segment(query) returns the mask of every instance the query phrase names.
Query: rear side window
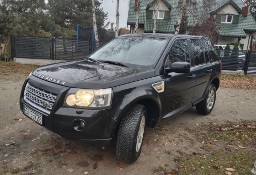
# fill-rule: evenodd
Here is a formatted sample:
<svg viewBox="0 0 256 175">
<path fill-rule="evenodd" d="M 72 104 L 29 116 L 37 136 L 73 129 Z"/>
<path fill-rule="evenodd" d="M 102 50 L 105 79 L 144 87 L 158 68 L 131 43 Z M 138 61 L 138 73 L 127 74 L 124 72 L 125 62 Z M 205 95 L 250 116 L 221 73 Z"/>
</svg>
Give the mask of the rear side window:
<svg viewBox="0 0 256 175">
<path fill-rule="evenodd" d="M 208 40 L 206 40 L 207 44 L 208 49 L 209 47 L 208 55 L 211 62 L 219 61 L 219 57 L 215 49 L 212 45 L 210 41 Z"/>
<path fill-rule="evenodd" d="M 209 63 L 211 60 L 210 52 L 212 48 L 211 45 L 210 46 L 208 41 L 204 39 L 203 41 L 204 47 L 204 51 L 205 59 L 206 63 Z"/>
<path fill-rule="evenodd" d="M 204 44 L 205 44 L 203 39 L 191 39 L 192 53 L 193 62 L 195 66 L 202 64 L 206 63 L 205 62 L 204 53 L 205 48 L 204 50 Z"/>
<path fill-rule="evenodd" d="M 188 41 L 185 39 L 179 39 L 175 41 L 170 50 L 169 55 L 169 59 L 171 63 L 176 62 L 188 62 L 190 63 L 188 47 Z"/>
</svg>

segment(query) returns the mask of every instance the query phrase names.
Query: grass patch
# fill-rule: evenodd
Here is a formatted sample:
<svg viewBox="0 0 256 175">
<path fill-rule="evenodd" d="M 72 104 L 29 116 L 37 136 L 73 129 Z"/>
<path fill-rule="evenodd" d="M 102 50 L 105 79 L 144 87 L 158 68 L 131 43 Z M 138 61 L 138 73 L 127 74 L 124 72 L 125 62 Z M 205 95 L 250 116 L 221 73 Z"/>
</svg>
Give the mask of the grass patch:
<svg viewBox="0 0 256 175">
<path fill-rule="evenodd" d="M 256 159 L 256 154 L 254 153 L 248 152 L 245 150 L 240 150 L 232 152 L 223 151 L 219 150 L 221 151 L 216 151 L 211 154 L 204 156 L 197 155 L 195 156 L 186 156 L 180 159 L 179 172 L 182 175 L 201 174 L 205 174 L 218 175 L 227 173 L 226 168 L 231 168 L 235 170 L 232 174 L 237 175 L 243 175 L 250 174 L 252 167 L 253 169 L 253 164 Z"/>
<path fill-rule="evenodd" d="M 210 175 L 229 174 L 237 175 L 244 174 L 249 174 L 253 167 L 253 164 L 256 160 L 256 154 L 255 150 L 256 140 L 256 122 L 247 122 L 249 123 L 236 124 L 214 125 L 206 126 L 202 127 L 197 135 L 197 140 L 203 144 L 202 148 L 204 149 L 205 153 L 194 153 L 191 155 L 185 155 L 180 158 L 178 164 L 179 174 L 183 175 L 200 174 L 212 174 Z M 235 171 L 230 172 L 226 169 L 230 168 Z"/>
<path fill-rule="evenodd" d="M 234 88 L 251 89 L 256 89 L 256 76 L 252 76 L 238 75 L 229 75 L 223 74 L 221 77 L 221 86 L 223 87 L 230 88 Z"/>
<path fill-rule="evenodd" d="M 230 125 L 215 126 L 209 127 L 209 129 L 207 133 L 202 133 L 199 138 L 201 142 L 213 144 L 212 143 L 220 142 L 228 145 L 240 146 L 244 147 L 252 145 L 256 145 L 256 123 L 252 123 L 248 124 Z"/>
<path fill-rule="evenodd" d="M 6 62 L 0 61 L 0 73 L 3 74 L 15 73 L 20 74 L 28 74 L 33 70 L 38 67 L 39 67 L 38 65 L 22 64 L 21 64 L 14 62 Z"/>
</svg>

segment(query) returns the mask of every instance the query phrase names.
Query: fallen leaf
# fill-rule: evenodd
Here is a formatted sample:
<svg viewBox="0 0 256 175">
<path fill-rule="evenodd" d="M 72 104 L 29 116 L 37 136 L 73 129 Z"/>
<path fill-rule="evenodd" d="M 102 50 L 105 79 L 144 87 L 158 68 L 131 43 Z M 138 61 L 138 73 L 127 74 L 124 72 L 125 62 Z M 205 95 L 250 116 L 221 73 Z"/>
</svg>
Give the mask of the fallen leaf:
<svg viewBox="0 0 256 175">
<path fill-rule="evenodd" d="M 247 148 L 239 145 L 238 145 L 239 148 L 243 149 Z"/>
<path fill-rule="evenodd" d="M 232 172 L 226 171 L 225 174 L 230 175 L 232 175 Z"/>
<path fill-rule="evenodd" d="M 174 173 L 170 172 L 166 173 L 163 175 L 176 175 Z"/>
<path fill-rule="evenodd" d="M 226 171 L 233 172 L 236 170 L 232 168 L 225 168 Z"/>
<path fill-rule="evenodd" d="M 68 169 L 68 172 L 72 173 L 74 170 L 72 169 Z"/>
</svg>

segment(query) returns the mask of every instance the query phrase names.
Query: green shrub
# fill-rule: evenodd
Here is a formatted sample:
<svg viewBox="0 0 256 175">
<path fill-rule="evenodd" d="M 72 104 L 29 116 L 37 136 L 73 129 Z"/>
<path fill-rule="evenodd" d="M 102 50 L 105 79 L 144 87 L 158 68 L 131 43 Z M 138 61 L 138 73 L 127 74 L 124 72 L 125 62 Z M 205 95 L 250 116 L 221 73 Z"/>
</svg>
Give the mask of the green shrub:
<svg viewBox="0 0 256 175">
<path fill-rule="evenodd" d="M 228 42 L 224 50 L 224 56 L 229 56 L 230 52 L 230 43 Z"/>
<path fill-rule="evenodd" d="M 239 42 L 238 41 L 234 43 L 234 47 L 232 51 L 232 55 L 238 55 L 239 49 Z"/>
</svg>

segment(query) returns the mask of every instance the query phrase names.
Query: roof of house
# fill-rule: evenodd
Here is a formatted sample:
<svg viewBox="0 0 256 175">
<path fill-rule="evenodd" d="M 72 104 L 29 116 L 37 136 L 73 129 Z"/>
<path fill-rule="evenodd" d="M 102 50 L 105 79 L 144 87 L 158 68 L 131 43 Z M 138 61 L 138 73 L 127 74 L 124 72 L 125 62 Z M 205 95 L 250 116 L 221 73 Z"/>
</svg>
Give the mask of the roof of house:
<svg viewBox="0 0 256 175">
<path fill-rule="evenodd" d="M 229 24 L 221 23 L 217 25 L 220 27 L 220 35 L 224 37 L 246 37 L 246 34 L 244 30 L 240 28 L 238 24 Z"/>
<path fill-rule="evenodd" d="M 248 31 L 256 31 L 256 24 L 255 20 L 251 14 L 249 13 L 247 17 L 240 15 L 239 22 L 238 24 L 223 24 L 221 23 L 217 25 L 220 27 L 220 35 L 222 36 L 239 37 L 244 37 L 246 36 L 245 32 Z M 171 6 L 171 14 L 170 12 L 171 19 L 169 20 L 157 20 L 157 32 L 168 33 L 174 33 L 175 30 L 174 27 L 177 23 L 179 16 L 178 0 L 165 0 L 162 2 L 170 4 L 169 9 Z M 152 32 L 153 26 L 153 20 L 151 19 L 146 19 L 146 8 L 147 10 L 149 4 L 153 4 L 156 0 L 143 0 L 140 5 L 139 24 L 144 24 L 144 31 L 147 32 Z M 217 2 L 213 3 L 211 11 L 209 11 L 209 14 L 215 14 L 225 6 L 229 4 L 233 5 L 233 7 L 239 12 L 237 13 L 241 13 L 241 10 L 243 6 L 244 8 L 244 3 L 240 0 L 217 0 L 215 1 Z M 134 1 L 136 0 L 130 0 L 130 5 L 127 23 L 128 25 L 133 24 L 135 24 L 136 20 L 136 16 L 134 10 Z M 194 19 L 192 15 L 188 16 L 188 26 L 192 26 L 196 24 L 196 19 Z M 196 0 L 200 3 L 198 4 L 203 4 L 203 0 Z M 199 9 L 205 10 L 205 9 L 198 7 L 199 11 L 201 10 Z"/>
<path fill-rule="evenodd" d="M 238 5 L 235 1 L 231 0 L 223 0 L 225 1 L 221 2 L 221 4 L 215 7 L 214 8 L 210 13 L 211 14 L 213 14 L 217 12 L 223 8 L 225 6 L 229 4 L 231 4 L 240 14 L 242 12 L 241 8 L 244 6 L 240 7 L 241 4 Z"/>
<path fill-rule="evenodd" d="M 217 25 L 220 27 L 220 34 L 221 36 L 230 37 L 246 37 L 246 31 L 250 31 L 252 32 L 256 31 L 256 24 L 255 20 L 251 14 L 250 14 L 246 17 L 240 16 L 239 23 L 237 24 L 229 24 L 221 23 Z"/>
<path fill-rule="evenodd" d="M 161 20 L 163 21 L 157 20 L 157 32 L 164 33 L 174 33 L 174 25 L 175 25 L 178 18 L 177 13 L 175 7 L 179 6 L 178 5 L 178 1 L 176 0 L 166 0 L 162 1 L 166 4 L 167 3 L 171 5 L 167 6 L 167 7 L 172 9 L 171 12 L 170 16 L 172 17 L 171 20 Z M 144 30 L 146 31 L 144 32 L 152 32 L 153 26 L 153 20 L 151 19 L 146 19 L 146 9 L 147 9 L 149 4 L 154 4 L 155 0 L 143 0 L 140 5 L 139 24 L 145 24 Z M 135 24 L 136 20 L 136 15 L 134 9 L 134 4 L 135 0 L 130 0 L 128 16 L 127 24 L 129 25 L 131 24 Z"/>
<path fill-rule="evenodd" d="M 222 7 L 228 4 L 230 4 L 241 14 L 240 15 L 238 24 L 229 24 L 221 23 L 217 25 L 220 27 L 220 34 L 221 36 L 230 37 L 246 37 L 246 31 L 256 31 L 256 22 L 251 13 L 248 13 L 248 16 L 243 16 L 241 13 L 242 12 L 241 9 L 245 6 L 244 5 L 241 0 L 227 0 L 222 6 L 217 9 L 216 9 L 211 13 L 213 14 L 217 13 Z M 237 6 L 240 9 L 240 10 L 238 10 L 237 10 Z"/>
<path fill-rule="evenodd" d="M 162 1 L 170 10 L 172 7 L 168 0 L 162 0 Z M 151 1 L 151 2 L 147 4 L 147 8 L 151 7 L 152 6 L 156 3 L 157 3 L 157 0 L 155 0 Z"/>
<path fill-rule="evenodd" d="M 169 20 L 160 20 L 162 19 L 156 21 L 156 23 L 157 29 L 156 27 L 156 32 L 161 33 L 170 33 L 174 31 L 175 29 L 174 30 L 174 25 L 171 25 L 171 21 Z M 144 30 L 147 34 L 148 31 L 150 33 L 154 27 L 154 20 L 152 19 L 146 19 L 146 21 L 144 26 Z"/>
</svg>

